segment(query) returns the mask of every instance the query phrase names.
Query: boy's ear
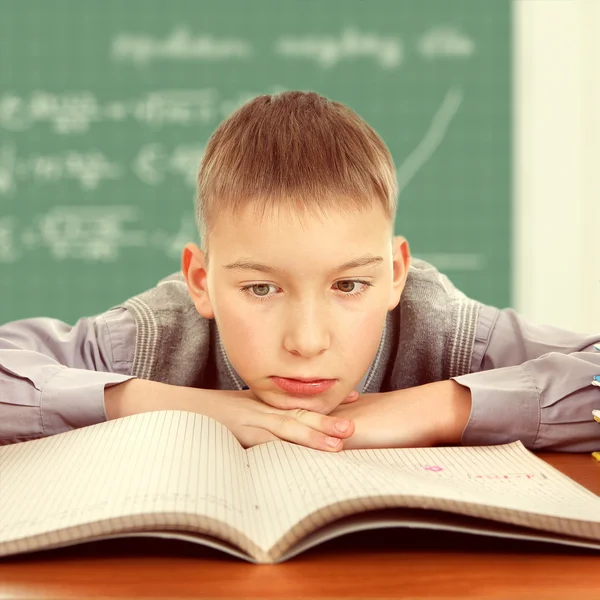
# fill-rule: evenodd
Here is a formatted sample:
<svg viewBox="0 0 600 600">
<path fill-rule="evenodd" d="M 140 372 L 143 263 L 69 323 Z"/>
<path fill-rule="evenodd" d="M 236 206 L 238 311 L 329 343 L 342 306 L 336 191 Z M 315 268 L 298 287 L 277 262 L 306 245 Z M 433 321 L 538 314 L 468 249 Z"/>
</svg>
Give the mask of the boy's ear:
<svg viewBox="0 0 600 600">
<path fill-rule="evenodd" d="M 393 277 L 390 300 L 388 311 L 392 310 L 397 306 L 400 301 L 401 295 L 405 285 L 410 264 L 410 252 L 407 240 L 401 236 L 395 236 L 393 243 Z"/>
<path fill-rule="evenodd" d="M 183 248 L 181 261 L 182 271 L 185 278 L 189 294 L 198 312 L 204 317 L 208 319 L 214 318 L 214 311 L 210 301 L 207 282 L 207 272 L 205 264 L 205 256 L 203 251 L 194 243 L 189 243 Z"/>
</svg>

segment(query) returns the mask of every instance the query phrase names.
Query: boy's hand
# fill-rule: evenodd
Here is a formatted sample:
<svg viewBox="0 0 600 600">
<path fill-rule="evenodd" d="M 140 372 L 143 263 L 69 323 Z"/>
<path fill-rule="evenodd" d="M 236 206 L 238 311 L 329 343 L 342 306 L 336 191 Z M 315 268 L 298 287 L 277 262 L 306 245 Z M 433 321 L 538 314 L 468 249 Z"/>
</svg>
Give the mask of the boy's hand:
<svg viewBox="0 0 600 600">
<path fill-rule="evenodd" d="M 206 393 L 197 411 L 216 419 L 232 431 L 244 448 L 274 440 L 288 441 L 315 449 L 336 452 L 342 449 L 350 436 L 354 434 L 354 424 L 346 417 L 331 416 L 302 409 L 283 410 L 275 408 L 263 402 L 250 390 L 238 391 L 216 390 L 201 390 Z M 354 403 L 358 398 L 358 393 L 351 393 L 341 404 Z M 338 424 L 347 428 L 343 431 L 337 428 Z"/>
<path fill-rule="evenodd" d="M 391 392 L 367 394 L 361 396 L 360 401 L 348 406 L 341 405 L 328 414 L 332 417 L 352 419 L 355 424 L 355 434 L 344 443 L 344 449 L 408 447 L 425 447 L 443 444 L 460 444 L 461 436 L 470 414 L 471 398 L 469 389 L 453 381 L 449 380 Z"/>
<path fill-rule="evenodd" d="M 343 448 L 345 440 L 354 434 L 354 424 L 350 421 L 302 409 L 277 409 L 263 402 L 250 390 L 238 391 L 210 390 L 174 385 L 136 378 L 105 388 L 104 402 L 107 419 L 116 419 L 139 413 L 158 410 L 180 410 L 204 414 L 217 420 L 229 428 L 245 448 L 273 440 L 282 440 L 297 443 L 311 448 L 335 452 Z M 354 403 L 360 397 L 353 391 L 341 404 Z M 335 427 L 342 421 L 346 421 L 347 429 L 341 431 Z M 336 441 L 333 445 L 328 444 L 330 440 Z"/>
</svg>

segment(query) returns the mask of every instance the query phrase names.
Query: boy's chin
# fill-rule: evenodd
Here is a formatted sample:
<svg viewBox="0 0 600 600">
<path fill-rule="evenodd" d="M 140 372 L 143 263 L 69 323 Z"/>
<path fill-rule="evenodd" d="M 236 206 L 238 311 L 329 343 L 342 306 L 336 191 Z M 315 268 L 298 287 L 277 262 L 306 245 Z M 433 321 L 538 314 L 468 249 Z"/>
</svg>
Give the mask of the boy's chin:
<svg viewBox="0 0 600 600">
<path fill-rule="evenodd" d="M 303 409 L 323 414 L 328 414 L 334 410 L 338 405 L 332 405 L 331 399 L 327 399 L 325 394 L 322 396 L 295 396 L 291 394 L 284 395 L 271 392 L 261 392 L 254 391 L 254 394 L 263 402 L 274 408 L 285 410 Z"/>
</svg>

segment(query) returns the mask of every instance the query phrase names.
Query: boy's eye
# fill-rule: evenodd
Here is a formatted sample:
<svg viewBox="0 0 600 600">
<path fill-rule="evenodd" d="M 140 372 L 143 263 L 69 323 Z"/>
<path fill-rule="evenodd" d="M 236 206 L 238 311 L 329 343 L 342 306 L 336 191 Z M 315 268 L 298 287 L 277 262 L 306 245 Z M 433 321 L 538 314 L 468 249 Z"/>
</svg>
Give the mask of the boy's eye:
<svg viewBox="0 0 600 600">
<path fill-rule="evenodd" d="M 258 285 L 251 286 L 251 287 L 258 297 L 259 296 L 264 296 L 268 295 L 270 286 L 266 284 L 256 284 Z"/>
<path fill-rule="evenodd" d="M 352 280 L 347 280 L 345 281 L 340 281 L 335 284 L 338 288 L 341 291 L 347 293 L 354 291 L 357 282 Z"/>
<path fill-rule="evenodd" d="M 352 297 L 357 297 L 365 293 L 367 289 L 374 284 L 363 280 L 343 280 L 335 283 L 334 285 L 343 296 Z M 254 299 L 259 300 L 270 298 L 270 287 L 277 291 L 277 286 L 272 284 L 260 283 L 258 284 L 252 284 L 242 287 L 240 291 Z M 361 290 L 359 286 L 363 286 Z"/>
</svg>

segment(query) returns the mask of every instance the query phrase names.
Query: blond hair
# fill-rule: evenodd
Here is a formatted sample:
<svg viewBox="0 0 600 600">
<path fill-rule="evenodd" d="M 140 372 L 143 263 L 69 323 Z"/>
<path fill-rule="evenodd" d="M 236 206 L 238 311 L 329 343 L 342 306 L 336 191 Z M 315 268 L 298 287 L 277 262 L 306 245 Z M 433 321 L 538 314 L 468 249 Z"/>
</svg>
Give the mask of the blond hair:
<svg viewBox="0 0 600 600">
<path fill-rule="evenodd" d="M 351 109 L 341 103 L 332 101 L 314 92 L 289 91 L 278 94 L 258 96 L 245 104 L 219 125 L 209 140 L 199 168 L 196 204 L 196 218 L 203 247 L 208 251 L 208 238 L 219 215 L 232 215 L 252 204 L 255 211 L 263 216 L 267 210 L 286 208 L 302 213 L 324 212 L 328 209 L 355 211 L 369 207 L 375 201 L 381 202 L 386 214 L 393 224 L 396 211 L 397 184 L 395 167 L 389 150 L 377 133 Z"/>
</svg>

